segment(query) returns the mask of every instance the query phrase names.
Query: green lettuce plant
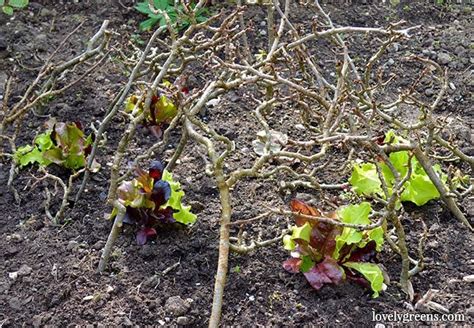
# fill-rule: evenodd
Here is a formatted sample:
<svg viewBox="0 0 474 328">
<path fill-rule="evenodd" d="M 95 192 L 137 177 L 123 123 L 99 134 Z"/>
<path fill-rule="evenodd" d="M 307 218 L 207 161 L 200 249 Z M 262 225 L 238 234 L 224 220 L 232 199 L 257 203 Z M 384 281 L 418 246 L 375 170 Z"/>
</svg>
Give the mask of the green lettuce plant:
<svg viewBox="0 0 474 328">
<path fill-rule="evenodd" d="M 437 189 L 417 159 L 412 157 L 408 151 L 397 151 L 389 154 L 389 160 L 402 179 L 406 175 L 411 165 L 411 174 L 409 179 L 404 183 L 402 192 L 399 199 L 403 202 L 408 201 L 420 206 L 424 205 L 431 200 L 438 199 L 440 195 Z M 353 170 L 349 181 L 353 191 L 360 195 L 369 196 L 376 195 L 383 198 L 385 197 L 377 169 L 376 164 L 372 163 L 362 163 L 353 165 Z M 381 161 L 379 163 L 383 177 L 387 186 L 387 190 L 391 195 L 395 181 L 395 177 L 387 164 Z M 393 131 L 389 131 L 385 137 L 384 143 L 397 144 L 407 142 L 403 138 L 396 136 Z M 443 173 L 440 166 L 436 164 L 433 168 L 444 184 L 447 180 L 447 175 Z"/>
<path fill-rule="evenodd" d="M 86 137 L 79 123 L 70 122 L 68 123 L 58 122 L 53 118 L 46 123 L 47 130 L 43 133 L 37 135 L 34 140 L 33 145 L 26 145 L 18 148 L 12 157 L 21 168 L 35 163 L 41 166 L 47 166 L 53 163 L 72 170 L 77 170 L 86 166 L 86 159 L 91 150 L 91 145 L 93 141 L 92 134 Z M 97 164 L 92 168 L 97 168 Z"/>
</svg>

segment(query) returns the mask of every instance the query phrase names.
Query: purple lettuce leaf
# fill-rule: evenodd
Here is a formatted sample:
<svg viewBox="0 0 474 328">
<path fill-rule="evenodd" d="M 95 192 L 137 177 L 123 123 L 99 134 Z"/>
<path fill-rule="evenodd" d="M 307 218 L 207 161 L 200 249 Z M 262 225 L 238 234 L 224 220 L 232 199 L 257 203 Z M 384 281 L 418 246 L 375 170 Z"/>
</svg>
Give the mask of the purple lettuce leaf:
<svg viewBox="0 0 474 328">
<path fill-rule="evenodd" d="M 151 199 L 155 204 L 155 208 L 158 208 L 164 204 L 168 201 L 171 195 L 171 187 L 170 185 L 167 181 L 159 180 L 154 183 L 153 189 L 151 195 Z"/>
<path fill-rule="evenodd" d="M 144 227 L 137 232 L 136 237 L 136 238 L 138 245 L 145 245 L 148 240 L 153 238 L 156 237 L 157 233 L 155 229 L 154 228 Z"/>
<path fill-rule="evenodd" d="M 155 208 L 155 209 L 152 214 L 153 217 L 156 218 L 158 223 L 167 224 L 176 223 L 176 221 L 173 216 L 174 211 L 171 207 L 167 207 L 163 209 Z"/>
<path fill-rule="evenodd" d="M 338 284 L 342 283 L 345 279 L 345 275 L 344 271 L 338 264 L 335 260 L 327 256 L 323 261 L 317 264 L 311 269 L 307 272 L 303 273 L 310 284 L 314 289 L 318 290 L 325 284 Z"/>
<path fill-rule="evenodd" d="M 349 257 L 348 257 L 347 261 L 345 260 L 344 262 L 373 262 L 375 259 L 377 253 L 376 250 L 376 244 L 374 241 L 370 241 L 366 246 L 362 248 L 358 248 L 358 247 L 351 252 Z"/>
<path fill-rule="evenodd" d="M 287 271 L 291 273 L 298 273 L 300 269 L 301 261 L 302 263 L 301 259 L 297 258 L 291 258 L 283 262 L 283 268 Z"/>
</svg>

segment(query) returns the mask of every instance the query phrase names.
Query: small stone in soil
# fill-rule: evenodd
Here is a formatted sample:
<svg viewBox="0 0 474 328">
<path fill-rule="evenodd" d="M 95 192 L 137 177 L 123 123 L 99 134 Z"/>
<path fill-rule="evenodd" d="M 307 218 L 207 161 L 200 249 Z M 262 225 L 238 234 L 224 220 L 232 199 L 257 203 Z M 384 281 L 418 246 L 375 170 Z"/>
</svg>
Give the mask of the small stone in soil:
<svg viewBox="0 0 474 328">
<path fill-rule="evenodd" d="M 465 50 L 463 46 L 457 46 L 454 51 L 457 56 L 462 56 L 464 54 Z"/>
<path fill-rule="evenodd" d="M 32 320 L 33 327 L 35 328 L 40 327 L 42 322 L 42 318 L 43 318 L 41 314 L 37 315 L 35 315 Z"/>
<path fill-rule="evenodd" d="M 436 223 L 434 223 L 434 225 L 433 223 L 429 229 L 429 232 L 434 233 L 432 232 L 436 232 L 440 230 L 440 226 Z"/>
<path fill-rule="evenodd" d="M 24 276 L 28 275 L 32 272 L 32 268 L 27 265 L 25 265 L 25 264 L 21 266 L 18 272 L 19 277 L 20 276 Z"/>
<path fill-rule="evenodd" d="M 8 245 L 5 250 L 5 254 L 8 256 L 12 256 L 18 253 L 19 252 L 19 248 L 12 245 Z"/>
<path fill-rule="evenodd" d="M 22 238 L 20 234 L 16 233 L 15 233 L 10 236 L 10 240 L 16 243 L 18 243 L 22 241 Z"/>
<path fill-rule="evenodd" d="M 11 297 L 8 302 L 10 307 L 16 310 L 20 310 L 22 307 L 22 305 L 20 301 L 17 297 Z"/>
<path fill-rule="evenodd" d="M 445 65 L 449 64 L 452 60 L 451 56 L 450 55 L 446 53 L 441 52 L 437 54 L 437 59 L 440 64 Z"/>
<path fill-rule="evenodd" d="M 55 14 L 55 10 L 50 10 L 46 8 L 42 8 L 39 14 L 42 17 L 53 16 Z"/>
<path fill-rule="evenodd" d="M 189 324 L 189 318 L 185 316 L 181 316 L 177 318 L 177 324 L 180 325 L 185 325 Z"/>
<path fill-rule="evenodd" d="M 474 282 L 474 275 L 467 275 L 469 276 L 464 276 L 463 279 L 463 281 L 471 283 Z"/>
<path fill-rule="evenodd" d="M 154 257 L 156 254 L 156 248 L 155 248 L 150 245 L 143 245 L 140 250 L 139 253 L 142 257 L 144 259 L 148 259 Z"/>
<path fill-rule="evenodd" d="M 197 213 L 199 213 L 205 209 L 205 205 L 202 203 L 198 201 L 191 201 L 189 204 L 191 207 L 192 212 Z"/>
<path fill-rule="evenodd" d="M 79 247 L 79 243 L 77 241 L 73 240 L 70 240 L 67 246 L 68 251 L 69 250 L 74 250 L 78 248 Z"/>
<path fill-rule="evenodd" d="M 190 307 L 189 303 L 178 296 L 175 296 L 168 298 L 165 304 L 165 310 L 170 313 L 171 313 L 176 316 L 182 316 L 187 313 Z"/>
<path fill-rule="evenodd" d="M 434 90 L 431 88 L 429 88 L 424 91 L 426 92 L 424 92 L 427 97 L 429 97 L 433 95 L 434 95 Z"/>
<path fill-rule="evenodd" d="M 398 43 L 393 43 L 389 49 L 389 52 L 398 52 L 400 49 L 400 44 Z"/>
<path fill-rule="evenodd" d="M 303 131 L 307 130 L 306 129 L 304 125 L 302 124 L 297 124 L 294 126 L 297 130 Z"/>
<path fill-rule="evenodd" d="M 97 241 L 92 247 L 92 249 L 96 250 L 100 250 L 105 246 L 105 242 L 103 241 Z"/>
<path fill-rule="evenodd" d="M 128 327 L 133 326 L 133 324 L 131 320 L 127 317 L 125 317 L 122 322 L 123 325 Z"/>
<path fill-rule="evenodd" d="M 474 306 L 471 306 L 468 310 L 467 308 L 466 314 L 469 316 L 474 317 Z"/>
</svg>

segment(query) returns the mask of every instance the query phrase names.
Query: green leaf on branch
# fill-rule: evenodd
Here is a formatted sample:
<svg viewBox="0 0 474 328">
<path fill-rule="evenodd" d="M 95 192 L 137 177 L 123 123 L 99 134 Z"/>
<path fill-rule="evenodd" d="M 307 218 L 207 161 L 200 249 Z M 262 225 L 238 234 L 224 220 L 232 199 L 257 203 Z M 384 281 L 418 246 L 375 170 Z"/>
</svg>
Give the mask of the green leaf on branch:
<svg viewBox="0 0 474 328">
<path fill-rule="evenodd" d="M 453 178 L 451 180 L 451 187 L 452 189 L 456 189 L 466 186 L 466 188 L 468 188 L 470 184 L 470 176 L 468 175 L 463 175 L 461 171 L 458 168 L 454 174 Z M 447 181 L 447 176 L 446 179 Z"/>
<path fill-rule="evenodd" d="M 130 113 L 135 117 L 142 115 L 144 123 L 156 137 L 160 138 L 164 129 L 168 123 L 169 125 L 173 119 L 178 113 L 178 108 L 174 102 L 180 93 L 185 95 L 188 90 L 185 86 L 178 85 L 178 86 L 173 85 L 167 81 L 161 85 L 166 89 L 168 95 L 163 94 L 159 95 L 153 94 L 151 97 L 150 110 L 144 113 L 145 103 L 147 97 L 146 93 L 139 97 L 135 95 L 130 96 L 125 102 L 125 112 Z"/>
<path fill-rule="evenodd" d="M 382 271 L 378 265 L 372 263 L 358 262 L 345 262 L 343 265 L 350 268 L 355 270 L 362 274 L 370 283 L 373 294 L 373 298 L 379 297 L 379 292 L 384 289 L 384 280 Z"/>
<path fill-rule="evenodd" d="M 140 23 L 139 25 L 139 29 L 142 31 L 146 31 L 151 30 L 151 28 L 157 24 L 160 20 L 161 19 L 153 18 L 148 18 Z M 160 23 L 160 27 L 162 25 L 161 21 Z"/>
<path fill-rule="evenodd" d="M 401 178 L 405 177 L 408 171 L 408 165 L 410 156 L 409 155 L 408 151 L 397 151 L 399 152 L 394 152 L 390 153 L 389 157 L 390 161 L 399 174 Z M 386 181 L 390 181 L 390 183 L 391 183 L 393 179 L 393 175 L 389 168 L 390 175 L 384 177 Z M 413 165 L 415 160 L 413 159 L 411 161 L 413 167 Z M 381 171 L 386 173 L 386 171 Z"/>
<path fill-rule="evenodd" d="M 370 203 L 366 202 L 363 202 L 357 205 L 349 205 L 342 208 L 338 213 L 341 218 L 342 222 L 353 224 L 357 224 L 361 225 L 370 224 L 370 221 L 368 217 L 372 209 Z"/>
<path fill-rule="evenodd" d="M 158 123 L 163 123 L 170 122 L 176 115 L 178 111 L 176 105 L 169 99 L 164 95 L 161 95 L 158 101 L 156 102 L 154 106 L 155 112 L 155 121 Z"/>
<path fill-rule="evenodd" d="M 15 158 L 16 162 L 20 164 L 20 168 L 26 166 L 30 164 L 37 163 L 42 166 L 46 165 L 47 160 L 44 158 L 42 152 L 37 148 L 30 145 L 25 145 L 27 146 L 19 147 L 17 150 L 14 155 L 14 160 Z"/>
<path fill-rule="evenodd" d="M 51 138 L 51 133 L 52 132 L 48 131 L 47 132 L 37 135 L 35 139 L 35 143 L 40 151 L 45 151 L 50 149 L 54 146 L 53 142 Z"/>
</svg>

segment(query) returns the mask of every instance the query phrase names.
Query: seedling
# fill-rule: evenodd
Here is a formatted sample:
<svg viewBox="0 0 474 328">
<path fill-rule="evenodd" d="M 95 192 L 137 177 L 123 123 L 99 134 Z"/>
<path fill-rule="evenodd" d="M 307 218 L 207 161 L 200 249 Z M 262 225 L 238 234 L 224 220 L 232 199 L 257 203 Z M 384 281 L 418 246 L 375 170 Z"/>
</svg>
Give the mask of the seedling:
<svg viewBox="0 0 474 328">
<path fill-rule="evenodd" d="M 255 59 L 259 62 L 261 62 L 267 57 L 268 53 L 263 49 L 259 49 L 258 53 L 254 55 Z"/>
<path fill-rule="evenodd" d="M 4 13 L 10 16 L 13 15 L 14 11 L 15 10 L 19 9 L 23 9 L 28 6 L 29 2 L 29 0 L 0 0 L 0 6 L 3 12 Z"/>
<path fill-rule="evenodd" d="M 182 201 L 185 192 L 181 190 L 180 183 L 174 180 L 171 173 L 165 170 L 160 161 L 153 161 L 150 166 L 148 172 L 140 168 L 137 168 L 137 177 L 131 181 L 126 181 L 122 183 L 118 189 L 118 194 L 119 202 L 126 207 L 126 212 L 122 222 L 128 224 L 137 226 L 136 240 L 138 244 L 143 245 L 149 240 L 157 236 L 156 229 L 161 226 L 177 223 L 187 225 L 193 224 L 197 219 L 196 215 L 190 212 L 190 206 L 183 206 Z M 110 218 L 114 218 L 118 213 L 115 207 Z"/>
<path fill-rule="evenodd" d="M 325 213 L 298 200 L 294 199 L 290 204 L 292 211 L 299 214 L 294 216 L 296 225 L 292 229 L 292 234 L 283 238 L 284 248 L 291 252 L 292 257 L 284 262 L 283 266 L 288 272 L 295 273 L 302 272 L 311 286 L 318 291 L 326 284 L 340 284 L 346 280 L 350 280 L 372 289 L 374 298 L 379 296 L 379 292 L 385 288 L 382 270 L 377 264 L 373 263 L 376 258 L 376 254 L 382 250 L 384 233 L 384 228 L 380 226 L 367 231 L 360 231 L 350 227 L 344 227 L 321 222 L 316 218 L 321 217 L 329 218 L 335 221 L 349 224 L 366 225 L 370 224 L 369 216 L 372 211 L 370 204 L 366 202 L 356 205 L 345 206 L 335 212 Z M 301 214 L 315 217 L 311 219 L 301 216 Z"/>
<path fill-rule="evenodd" d="M 149 1 L 139 2 L 135 8 L 140 12 L 147 15 L 148 19 L 140 23 L 139 28 L 143 31 L 151 30 L 155 25 L 166 26 L 167 23 L 165 14 L 168 16 L 171 23 L 181 30 L 189 26 L 194 19 L 198 23 L 203 22 L 207 20 L 208 11 L 206 8 L 202 8 L 197 11 L 194 18 L 189 16 L 189 15 L 195 7 L 195 2 L 191 1 L 189 5 L 175 4 L 173 0 L 153 0 L 154 8 L 150 8 Z"/>
<path fill-rule="evenodd" d="M 16 162 L 22 167 L 36 163 L 42 166 L 47 166 L 53 163 L 75 171 L 86 166 L 86 156 L 90 153 L 93 140 L 92 134 L 86 137 L 79 123 L 69 122 L 71 123 L 57 122 L 53 118 L 46 123 L 47 128 L 46 132 L 39 134 L 35 137 L 33 145 L 26 145 L 18 148 L 13 156 Z M 98 165 L 93 165 L 96 170 Z"/>
</svg>

